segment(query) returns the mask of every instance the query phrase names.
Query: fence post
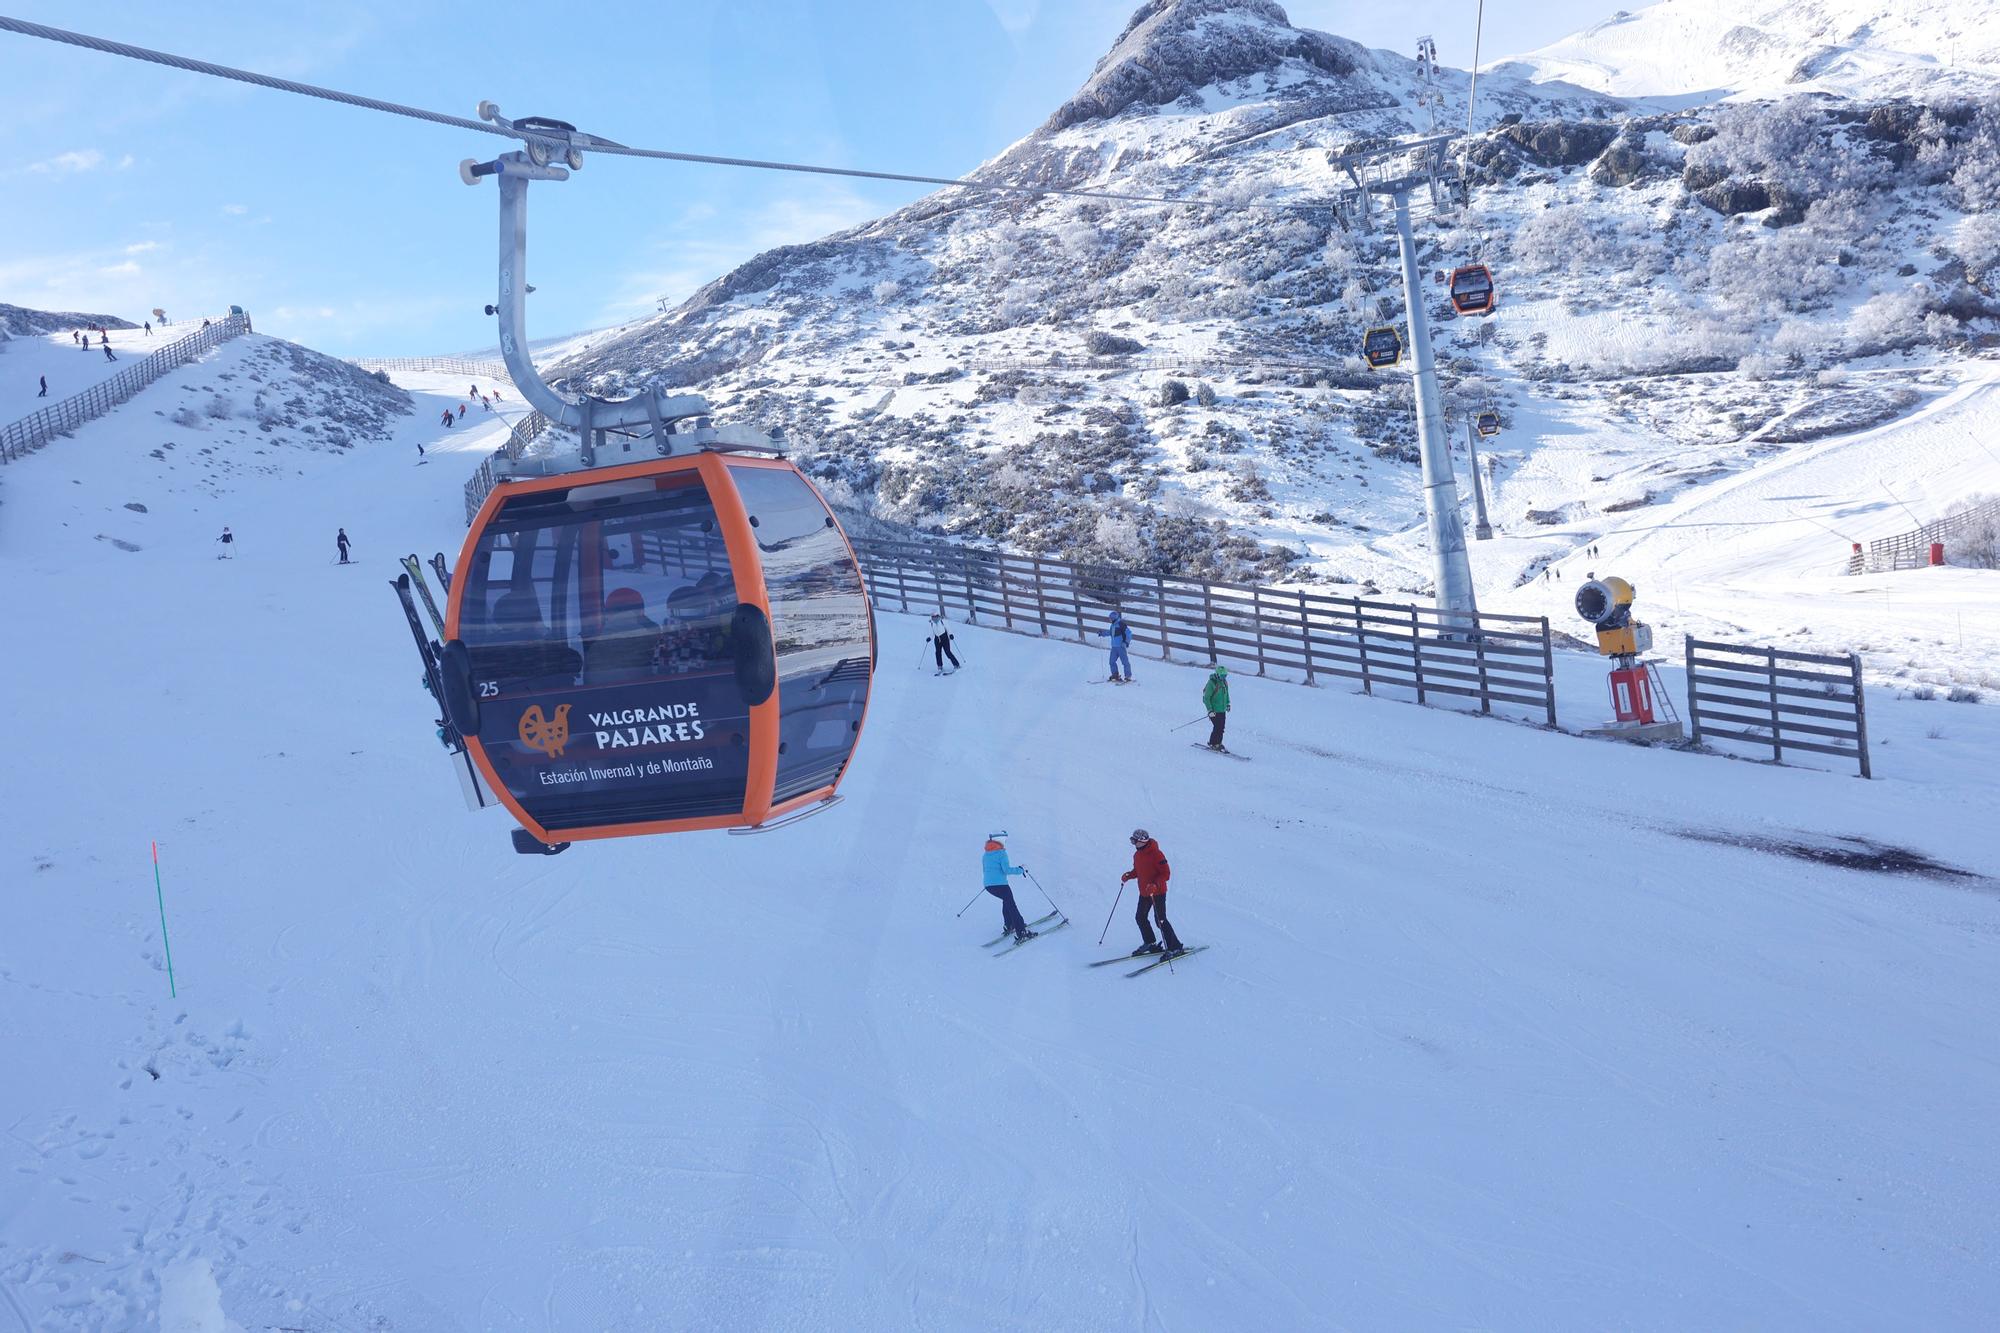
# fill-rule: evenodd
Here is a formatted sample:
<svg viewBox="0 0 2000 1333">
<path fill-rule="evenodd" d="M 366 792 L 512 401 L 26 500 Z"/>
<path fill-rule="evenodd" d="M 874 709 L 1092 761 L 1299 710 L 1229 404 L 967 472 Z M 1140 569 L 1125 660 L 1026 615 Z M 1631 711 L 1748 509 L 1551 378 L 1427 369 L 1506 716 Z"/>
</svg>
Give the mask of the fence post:
<svg viewBox="0 0 2000 1333">
<path fill-rule="evenodd" d="M 1253 584 L 1253 618 L 1258 659 L 1258 673 L 1260 677 L 1266 675 L 1266 660 L 1264 646 L 1264 626 L 1261 602 L 1261 587 Z"/>
<path fill-rule="evenodd" d="M 1425 688 L 1420 633 L 1420 627 L 1417 608 L 1413 604 L 1409 606 L 1410 618 L 1410 635 L 1416 685 L 1417 702 L 1421 705 L 1425 702 Z"/>
<path fill-rule="evenodd" d="M 1351 598 L 1357 638 L 1364 689 L 1364 693 L 1372 696 L 1372 682 L 1367 647 L 1367 633 L 1358 598 Z"/>
<path fill-rule="evenodd" d="M 1162 661 L 1171 661 L 1169 629 L 1167 619 L 1167 611 L 1164 593 L 1164 577 L 1156 575 L 1156 596 L 1162 656 Z"/>
<path fill-rule="evenodd" d="M 1006 554 L 1002 551 L 994 557 L 1000 589 L 1005 626 L 1010 632 L 1014 629 Z"/>
<path fill-rule="evenodd" d="M 1305 593 L 1301 590 L 1298 594 L 1302 650 L 1304 661 L 1306 685 L 1314 685 L 1314 666 L 1310 617 Z"/>
<path fill-rule="evenodd" d="M 1767 647 L 1765 651 L 1767 662 L 1770 716 L 1772 729 L 1772 742 L 1774 753 L 1774 762 L 1782 762 L 1781 726 L 1778 695 L 1776 649 Z"/>
<path fill-rule="evenodd" d="M 1858 653 L 1850 653 L 1850 665 L 1854 703 L 1860 777 L 1870 780 L 1871 774 L 1865 718 L 1864 694 Z"/>
<path fill-rule="evenodd" d="M 971 555 L 969 551 L 962 549 L 959 554 L 962 576 L 966 590 L 968 623 L 977 624 L 976 615 L 976 603 L 971 571 Z"/>
<path fill-rule="evenodd" d="M 1202 583 L 1204 607 L 1204 626 L 1210 664 L 1217 662 L 1212 594 L 1212 585 L 1205 580 Z"/>
<path fill-rule="evenodd" d="M 1547 713 L 1547 725 L 1552 728 L 1557 727 L 1557 717 L 1551 634 L 1549 620 L 1545 615 L 1541 620 L 1541 630 L 1545 679 L 1545 698 Z"/>
<path fill-rule="evenodd" d="M 1685 658 L 1687 682 L 1686 686 L 1690 732 L 1690 744 L 1697 745 L 1701 744 L 1701 727 L 1699 713 L 1697 670 L 1695 661 L 1696 639 L 1690 635 L 1685 638 Z"/>
<path fill-rule="evenodd" d="M 1471 618 L 1471 626 L 1470 631 L 1475 648 L 1480 696 L 1480 710 L 1483 715 L 1491 715 L 1491 700 L 1489 692 L 1489 682 L 1484 647 L 1484 636 L 1479 621 L 1478 613 L 1474 612 Z"/>
<path fill-rule="evenodd" d="M 907 613 L 909 609 L 905 571 L 905 565 L 901 552 L 891 553 L 891 558 L 895 563 L 901 612 Z"/>
<path fill-rule="evenodd" d="M 1087 644 L 1087 636 L 1081 594 L 1081 582 L 1077 575 L 1078 566 L 1071 564 L 1071 592 L 1079 644 Z"/>
<path fill-rule="evenodd" d="M 1032 574 L 1034 579 L 1036 603 L 1041 637 L 1047 637 L 1048 630 L 1043 568 L 1043 560 L 1038 554 L 1032 557 Z"/>
</svg>

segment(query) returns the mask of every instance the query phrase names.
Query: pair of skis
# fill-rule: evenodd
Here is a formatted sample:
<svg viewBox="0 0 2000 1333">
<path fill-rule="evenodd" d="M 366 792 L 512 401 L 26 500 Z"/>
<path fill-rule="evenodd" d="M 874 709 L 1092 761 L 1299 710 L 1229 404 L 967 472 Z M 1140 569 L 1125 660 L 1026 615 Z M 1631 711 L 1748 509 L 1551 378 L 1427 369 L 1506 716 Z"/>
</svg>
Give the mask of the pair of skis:
<svg viewBox="0 0 2000 1333">
<path fill-rule="evenodd" d="M 1123 975 L 1129 977 L 1136 977 L 1163 965 L 1179 961 L 1205 950 L 1208 945 L 1198 945 L 1174 951 L 1162 951 L 1157 954 L 1136 953 L 1089 963 L 1089 967 L 1102 967 L 1131 962 L 1139 958 L 1151 958 L 1145 964 Z"/>
<path fill-rule="evenodd" d="M 992 951 L 992 956 L 999 957 L 1017 951 L 1028 943 L 1069 925 L 1070 921 L 1055 910 L 1025 925 L 1031 933 L 1026 939 L 1015 939 L 1011 933 L 1006 933 L 986 943 L 985 947 Z M 1057 924 L 1044 925 L 1052 920 Z M 1005 947 L 995 948 L 1003 943 Z"/>
</svg>

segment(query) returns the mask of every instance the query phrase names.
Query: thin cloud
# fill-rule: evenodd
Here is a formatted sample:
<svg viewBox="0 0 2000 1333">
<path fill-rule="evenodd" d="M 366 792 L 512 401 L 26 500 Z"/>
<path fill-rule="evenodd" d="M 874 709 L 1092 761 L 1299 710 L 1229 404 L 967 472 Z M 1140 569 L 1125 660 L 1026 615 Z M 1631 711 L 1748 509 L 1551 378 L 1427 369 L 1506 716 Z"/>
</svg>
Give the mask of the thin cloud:
<svg viewBox="0 0 2000 1333">
<path fill-rule="evenodd" d="M 61 153 L 52 158 L 32 164 L 26 169 L 32 173 L 46 175 L 79 174 L 96 169 L 104 163 L 104 155 L 99 149 L 91 148 Z"/>
<path fill-rule="evenodd" d="M 114 277 L 134 276 L 142 271 L 141 266 L 133 261 L 127 260 L 117 264 L 101 267 L 98 271 L 101 276 Z"/>
<path fill-rule="evenodd" d="M 229 203 L 221 206 L 220 210 L 224 215 L 239 216 L 247 214 L 249 210 L 247 206 L 239 203 Z"/>
<path fill-rule="evenodd" d="M 161 248 L 160 243 L 155 241 L 145 241 L 123 246 L 123 252 L 127 255 L 136 255 L 155 251 Z"/>
</svg>

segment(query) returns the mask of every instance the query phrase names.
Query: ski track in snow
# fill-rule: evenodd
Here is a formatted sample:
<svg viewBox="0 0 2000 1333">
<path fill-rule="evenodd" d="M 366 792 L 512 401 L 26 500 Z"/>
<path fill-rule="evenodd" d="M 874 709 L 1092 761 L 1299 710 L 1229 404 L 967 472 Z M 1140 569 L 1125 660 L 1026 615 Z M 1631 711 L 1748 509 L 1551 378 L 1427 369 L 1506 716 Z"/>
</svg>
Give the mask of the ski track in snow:
<svg viewBox="0 0 2000 1333">
<path fill-rule="evenodd" d="M 1062 1329 L 1365 1326 L 1974 1326 L 1993 1305 L 1999 1153 L 1978 1126 L 2000 1105 L 2000 1064 L 1989 1055 L 2000 893 L 1840 870 L 1677 837 L 1677 829 L 1877 836 L 1996 877 L 1994 710 L 1869 699 L 1882 780 L 1616 746 L 1400 702 L 1239 676 L 1231 729 L 1258 763 L 1211 766 L 1172 733 L 1199 695 L 1201 669 L 1145 662 L 1146 689 L 1108 693 L 1075 683 L 1099 651 L 962 627 L 963 680 L 910 663 L 924 620 L 883 614 L 875 700 L 842 805 L 786 831 L 581 844 L 557 859 L 514 856 L 501 816 L 461 810 L 387 583 L 404 551 L 458 550 L 461 482 L 504 421 L 431 435 L 456 378 L 408 376 L 418 407 L 389 442 L 202 471 L 117 413 L 7 470 L 0 572 L 36 612 L 7 783 L 0 931 L 13 1075 L 0 1091 L 0 1288 L 25 1327 L 93 1329 L 148 1324 L 176 1263 L 209 1263 L 229 1317 L 245 1328 L 885 1327 Z M 1137 823 L 1158 833 L 1175 867 L 1172 917 L 1202 961 L 1132 979 L 1082 964 L 1133 941 L 1129 892 L 1096 946 Z M 1077 926 L 998 968 L 981 951 L 998 911 L 978 890 L 978 847 L 996 827 Z M 1564 656 L 1564 721 L 1594 721 L 1603 666 Z M 169 1000 L 145 844 L 158 837 L 180 999 Z M 237 355 L 234 344 L 140 396 L 148 408 Z M 212 558 L 223 522 L 242 538 L 236 562 Z M 139 539 L 134 553 L 92 539 L 113 522 Z M 362 568 L 328 564 L 343 523 Z M 418 438 L 444 466 L 409 469 Z"/>
</svg>

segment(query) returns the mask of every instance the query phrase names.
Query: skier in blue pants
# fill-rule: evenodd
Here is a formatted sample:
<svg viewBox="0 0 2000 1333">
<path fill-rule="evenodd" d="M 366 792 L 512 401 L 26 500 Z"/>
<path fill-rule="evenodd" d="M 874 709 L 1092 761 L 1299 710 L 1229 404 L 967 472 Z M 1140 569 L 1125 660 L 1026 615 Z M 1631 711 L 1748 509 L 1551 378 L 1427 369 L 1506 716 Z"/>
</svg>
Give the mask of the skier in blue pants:
<svg viewBox="0 0 2000 1333">
<path fill-rule="evenodd" d="M 1025 874 L 1024 869 L 1012 865 L 1002 842 L 996 837 L 989 837 L 985 845 L 982 863 L 986 891 L 1000 899 L 1003 913 L 1003 930 L 1013 935 L 1017 942 L 1025 942 L 1037 933 L 1029 929 L 1015 902 L 1011 887 L 1007 881 L 1009 876 Z"/>
<path fill-rule="evenodd" d="M 1110 680 L 1129 682 L 1132 678 L 1132 670 L 1128 651 L 1132 636 L 1119 611 L 1114 610 L 1111 614 L 1108 630 L 1103 633 L 1109 640 L 1109 662 Z"/>
</svg>

